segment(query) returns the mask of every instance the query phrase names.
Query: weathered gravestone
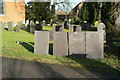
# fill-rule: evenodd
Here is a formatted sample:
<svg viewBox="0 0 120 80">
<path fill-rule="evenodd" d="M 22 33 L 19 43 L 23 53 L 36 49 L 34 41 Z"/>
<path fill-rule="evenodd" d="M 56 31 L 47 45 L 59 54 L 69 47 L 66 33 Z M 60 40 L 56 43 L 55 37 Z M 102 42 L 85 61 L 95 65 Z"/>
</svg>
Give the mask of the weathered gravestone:
<svg viewBox="0 0 120 80">
<path fill-rule="evenodd" d="M 5 27 L 4 24 L 4 23 L 5 22 L 0 22 L 0 27 L 2 31 Z"/>
<path fill-rule="evenodd" d="M 91 28 L 91 24 L 89 23 L 81 23 L 80 26 L 82 26 L 82 30 L 90 30 Z"/>
<path fill-rule="evenodd" d="M 48 54 L 49 44 L 49 32 L 47 31 L 35 31 L 35 42 L 34 53 L 42 54 L 43 55 L 47 55 Z"/>
<path fill-rule="evenodd" d="M 19 21 L 21 22 L 18 22 L 19 26 L 22 30 L 26 30 L 25 24 L 23 24 L 23 21 Z"/>
<path fill-rule="evenodd" d="M 13 28 L 13 22 L 8 22 L 8 31 L 13 31 L 12 26 Z"/>
<path fill-rule="evenodd" d="M 55 31 L 56 29 L 57 24 L 53 24 L 52 27 L 52 31 Z"/>
<path fill-rule="evenodd" d="M 104 52 L 103 49 L 104 46 L 103 45 L 103 35 L 99 35 L 99 33 L 97 32 L 86 32 L 86 50 L 87 58 L 103 58 L 104 53 L 103 55 Z"/>
<path fill-rule="evenodd" d="M 77 25 L 76 32 L 81 32 L 82 30 L 82 26 Z"/>
<path fill-rule="evenodd" d="M 3 23 L 4 27 L 4 28 L 8 28 L 8 24 L 5 22 Z"/>
<path fill-rule="evenodd" d="M 16 32 L 20 32 L 20 25 L 18 25 L 20 24 L 16 25 Z"/>
<path fill-rule="evenodd" d="M 81 26 L 77 25 L 72 25 L 73 29 L 73 32 L 80 32 L 81 30 Z"/>
<path fill-rule="evenodd" d="M 0 31 L 4 30 L 3 29 L 3 22 L 0 22 Z"/>
<path fill-rule="evenodd" d="M 30 21 L 30 33 L 33 34 L 34 34 L 35 28 L 34 30 L 34 26 L 35 26 L 33 21 Z"/>
<path fill-rule="evenodd" d="M 68 56 L 68 45 L 67 36 L 67 32 L 54 32 L 53 35 L 53 55 L 56 56 Z"/>
<path fill-rule="evenodd" d="M 72 24 L 68 24 L 69 29 L 72 33 L 73 32 L 73 28 Z"/>
<path fill-rule="evenodd" d="M 45 26 L 46 24 L 45 20 L 44 19 L 41 23 L 42 26 Z"/>
<path fill-rule="evenodd" d="M 104 23 L 100 22 L 102 23 L 99 23 L 97 27 L 97 31 L 98 31 L 100 35 L 104 35 L 103 37 L 104 41 L 103 39 L 104 43 L 106 43 L 106 35 L 105 28 L 106 28 Z"/>
<path fill-rule="evenodd" d="M 53 19 L 51 19 L 50 22 L 50 26 L 53 26 Z"/>
<path fill-rule="evenodd" d="M 84 57 L 82 58 L 86 57 L 85 48 L 85 32 L 69 32 L 69 56 L 78 57 Z"/>
</svg>

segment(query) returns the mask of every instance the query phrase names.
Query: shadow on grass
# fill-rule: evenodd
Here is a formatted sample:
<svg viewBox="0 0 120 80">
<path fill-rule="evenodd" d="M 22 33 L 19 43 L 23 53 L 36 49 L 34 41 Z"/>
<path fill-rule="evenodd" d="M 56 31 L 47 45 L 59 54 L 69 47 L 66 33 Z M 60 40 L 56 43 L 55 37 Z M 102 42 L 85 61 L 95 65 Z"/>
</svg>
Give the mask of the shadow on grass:
<svg viewBox="0 0 120 80">
<path fill-rule="evenodd" d="M 4 28 L 4 29 L 8 31 L 8 28 Z"/>
<path fill-rule="evenodd" d="M 98 75 L 102 77 L 117 77 L 118 79 L 120 72 L 120 71 L 117 70 L 106 64 L 101 62 L 101 61 L 94 59 L 81 58 L 71 57 L 67 56 L 69 57 L 65 57 L 72 60 L 86 68 L 88 70 L 96 74 L 97 72 L 97 76 Z M 72 68 L 75 70 L 79 72 L 80 71 L 76 68 Z M 64 64 L 64 63 L 63 62 L 63 64 Z"/>
<path fill-rule="evenodd" d="M 28 42 L 31 44 L 34 46 L 34 42 Z"/>
<path fill-rule="evenodd" d="M 33 53 L 34 53 L 34 47 L 29 44 L 25 42 L 21 42 L 23 43 L 21 44 L 24 48 Z"/>
<path fill-rule="evenodd" d="M 105 52 L 108 56 L 112 56 L 113 55 L 117 57 L 120 57 L 120 53 L 119 55 L 120 51 L 120 47 L 118 46 L 119 47 L 111 46 L 109 47 L 105 47 Z"/>
</svg>

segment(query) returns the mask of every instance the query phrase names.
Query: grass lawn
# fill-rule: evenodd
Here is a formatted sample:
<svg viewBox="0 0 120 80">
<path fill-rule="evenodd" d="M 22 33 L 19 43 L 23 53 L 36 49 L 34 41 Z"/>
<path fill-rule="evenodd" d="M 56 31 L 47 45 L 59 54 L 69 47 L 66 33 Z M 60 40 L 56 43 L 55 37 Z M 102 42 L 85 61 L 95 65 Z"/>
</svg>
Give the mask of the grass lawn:
<svg viewBox="0 0 120 80">
<path fill-rule="evenodd" d="M 107 58 L 101 59 L 83 59 L 79 58 L 65 57 L 60 57 L 49 55 L 41 55 L 35 54 L 33 53 L 34 47 L 34 35 L 22 30 L 19 32 L 11 32 L 4 30 L 2 33 L 2 54 L 1 56 L 10 58 L 23 59 L 23 60 L 39 62 L 45 63 L 58 64 L 65 65 L 71 67 L 79 68 L 82 69 L 86 69 L 98 72 L 110 73 L 114 74 L 118 74 L 119 71 L 120 73 L 120 64 L 119 66 L 120 60 L 116 58 L 117 59 L 111 59 Z M 22 44 L 16 44 L 17 40 L 18 41 L 22 42 Z"/>
<path fill-rule="evenodd" d="M 43 26 L 43 30 L 51 31 L 52 29 L 52 27 L 50 26 Z M 63 30 L 66 32 L 70 32 L 70 30 L 66 29 Z"/>
</svg>

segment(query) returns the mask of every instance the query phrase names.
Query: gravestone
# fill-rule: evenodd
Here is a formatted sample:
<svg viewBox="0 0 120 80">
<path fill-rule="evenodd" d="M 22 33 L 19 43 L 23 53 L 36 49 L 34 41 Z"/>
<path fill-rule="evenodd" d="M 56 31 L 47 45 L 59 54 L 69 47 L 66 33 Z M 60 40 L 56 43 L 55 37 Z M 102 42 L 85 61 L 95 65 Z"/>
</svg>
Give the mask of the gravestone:
<svg viewBox="0 0 120 80">
<path fill-rule="evenodd" d="M 50 26 L 53 26 L 53 19 L 51 19 L 50 22 Z"/>
<path fill-rule="evenodd" d="M 18 25 L 20 24 L 16 25 L 16 32 L 20 32 L 20 25 Z"/>
<path fill-rule="evenodd" d="M 29 24 L 29 20 L 26 20 L 25 26 L 27 26 Z"/>
<path fill-rule="evenodd" d="M 44 19 L 41 23 L 42 26 L 45 26 L 46 24 L 45 20 Z"/>
<path fill-rule="evenodd" d="M 103 34 L 104 36 L 103 35 L 104 43 L 106 43 L 106 35 L 105 28 L 106 28 L 104 23 L 100 22 L 102 23 L 99 23 L 97 27 L 97 32 L 98 30 L 99 34 Z"/>
<path fill-rule="evenodd" d="M 73 32 L 80 32 L 81 31 L 81 27 L 78 25 L 72 25 L 73 27 Z"/>
<path fill-rule="evenodd" d="M 77 25 L 76 32 L 81 32 L 82 30 L 82 26 Z"/>
<path fill-rule="evenodd" d="M 39 24 L 39 21 L 36 21 L 35 24 Z"/>
<path fill-rule="evenodd" d="M 86 50 L 87 58 L 98 58 L 102 59 L 104 54 L 102 53 L 104 53 L 103 46 L 104 48 L 103 43 L 103 38 L 102 40 L 103 36 L 101 34 L 100 36 L 98 32 L 86 32 Z"/>
<path fill-rule="evenodd" d="M 8 25 L 5 21 L 4 24 L 4 28 L 8 28 Z"/>
<path fill-rule="evenodd" d="M 55 31 L 56 29 L 57 24 L 53 24 L 52 27 L 52 31 Z"/>
<path fill-rule="evenodd" d="M 33 21 L 30 21 L 30 33 L 33 34 L 34 34 L 35 28 L 34 30 L 34 26 L 35 26 Z"/>
<path fill-rule="evenodd" d="M 78 57 L 86 57 L 85 50 L 85 32 L 69 32 L 69 56 Z"/>
<path fill-rule="evenodd" d="M 47 31 L 35 31 L 35 42 L 34 53 L 42 54 L 43 55 L 47 55 L 48 54 L 49 44 L 49 32 Z"/>
<path fill-rule="evenodd" d="M 69 29 L 72 33 L 73 32 L 73 28 L 72 24 L 68 24 Z"/>
<path fill-rule="evenodd" d="M 4 30 L 3 29 L 3 22 L 0 22 L 0 31 Z"/>
<path fill-rule="evenodd" d="M 61 26 L 60 29 L 60 31 L 64 32 L 64 27 L 63 23 L 58 24 Z"/>
<path fill-rule="evenodd" d="M 68 56 L 68 45 L 67 36 L 67 32 L 54 32 L 53 35 L 53 55 L 56 56 Z"/>
<path fill-rule="evenodd" d="M 91 28 L 91 24 L 89 23 L 81 23 L 80 26 L 82 26 L 82 30 L 90 30 Z"/>
<path fill-rule="evenodd" d="M 12 26 L 13 28 L 13 22 L 8 22 L 8 31 L 13 31 Z"/>
<path fill-rule="evenodd" d="M 25 24 L 22 24 L 22 30 L 26 30 L 26 28 Z"/>
<path fill-rule="evenodd" d="M 18 22 L 19 26 L 22 30 L 26 30 L 25 24 L 23 24 L 23 21 L 19 21 L 21 22 Z"/>
<path fill-rule="evenodd" d="M 73 32 L 76 32 L 77 26 L 75 25 L 73 25 Z"/>
<path fill-rule="evenodd" d="M 35 26 L 35 30 L 42 31 L 42 27 L 41 24 L 36 24 Z"/>
<path fill-rule="evenodd" d="M 57 28 L 55 30 L 57 31 L 61 31 L 62 27 L 62 25 L 58 25 L 54 28 Z"/>
</svg>

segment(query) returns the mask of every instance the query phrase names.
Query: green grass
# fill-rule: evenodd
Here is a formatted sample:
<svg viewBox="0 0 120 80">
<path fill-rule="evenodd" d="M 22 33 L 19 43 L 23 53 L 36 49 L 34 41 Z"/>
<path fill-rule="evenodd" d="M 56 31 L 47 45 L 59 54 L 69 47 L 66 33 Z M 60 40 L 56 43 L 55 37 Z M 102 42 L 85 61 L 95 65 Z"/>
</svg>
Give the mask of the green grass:
<svg viewBox="0 0 120 80">
<path fill-rule="evenodd" d="M 52 30 L 52 27 L 50 26 L 43 26 L 43 30 L 47 30 L 50 31 Z"/>
<path fill-rule="evenodd" d="M 50 26 L 43 26 L 43 30 L 51 31 L 52 29 L 52 27 Z M 70 30 L 66 29 L 63 30 L 66 32 L 70 32 Z"/>
<path fill-rule="evenodd" d="M 107 73 L 117 74 L 120 70 L 120 64 L 119 66 L 120 60 L 116 58 L 117 59 L 111 59 L 107 58 L 103 59 L 83 59 L 79 58 L 65 57 L 60 57 L 49 55 L 43 55 L 35 54 L 33 53 L 34 45 L 33 46 L 34 42 L 34 36 L 33 34 L 29 34 L 29 33 L 22 30 L 20 31 L 22 32 L 15 32 L 3 31 L 2 34 L 2 54 L 1 56 L 10 58 L 23 59 L 23 60 L 39 62 L 45 63 L 58 64 L 65 65 L 71 67 L 79 68 L 82 69 L 86 69 L 98 72 L 102 72 Z M 22 42 L 22 46 L 21 44 L 16 44 L 17 40 L 18 41 Z M 49 43 L 53 43 L 52 41 Z"/>
</svg>

